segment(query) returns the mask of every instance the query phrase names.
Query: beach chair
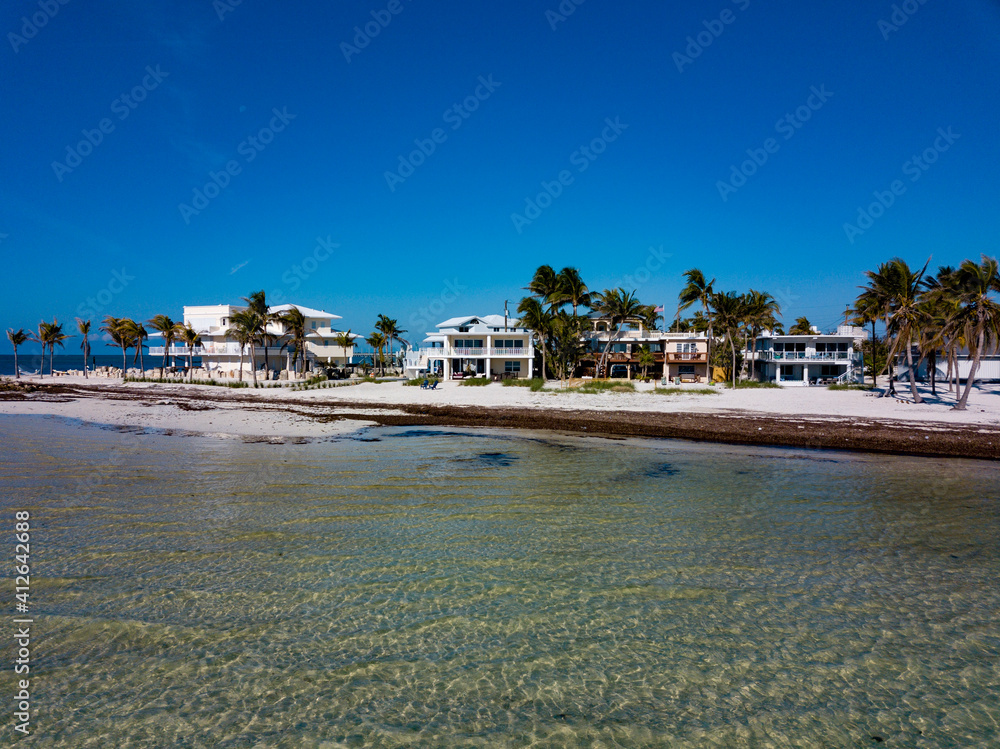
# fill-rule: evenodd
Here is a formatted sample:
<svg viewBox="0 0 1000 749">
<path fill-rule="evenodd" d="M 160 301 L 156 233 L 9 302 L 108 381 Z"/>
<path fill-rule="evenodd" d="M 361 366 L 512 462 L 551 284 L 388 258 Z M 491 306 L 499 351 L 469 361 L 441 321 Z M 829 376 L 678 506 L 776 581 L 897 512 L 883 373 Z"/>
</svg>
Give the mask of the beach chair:
<svg viewBox="0 0 1000 749">
<path fill-rule="evenodd" d="M 429 389 L 429 381 L 428 379 L 424 379 L 420 386 L 421 389 Z"/>
<path fill-rule="evenodd" d="M 439 381 L 435 380 L 434 382 L 429 385 L 428 389 L 431 390 L 436 390 L 438 386 Z"/>
</svg>

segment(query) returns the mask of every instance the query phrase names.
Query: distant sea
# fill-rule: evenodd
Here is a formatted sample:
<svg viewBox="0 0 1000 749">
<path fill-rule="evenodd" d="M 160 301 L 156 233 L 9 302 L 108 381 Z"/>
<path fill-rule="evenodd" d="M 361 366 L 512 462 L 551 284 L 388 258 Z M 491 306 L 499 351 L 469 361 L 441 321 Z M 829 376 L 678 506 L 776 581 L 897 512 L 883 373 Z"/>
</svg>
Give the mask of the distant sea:
<svg viewBox="0 0 1000 749">
<path fill-rule="evenodd" d="M 56 354 L 53 358 L 54 370 L 61 371 L 72 369 L 81 369 L 83 364 L 83 358 L 81 354 Z M 42 357 L 38 352 L 32 353 L 18 352 L 18 365 L 23 373 L 36 373 L 42 366 Z M 122 359 L 120 354 L 98 354 L 92 356 L 88 362 L 89 367 L 98 366 L 108 366 L 121 367 Z M 14 355 L 0 355 L 0 375 L 11 376 L 15 374 Z M 147 354 L 144 359 L 145 367 L 149 369 L 160 365 L 162 357 L 158 356 L 152 357 Z M 129 368 L 139 364 L 133 364 L 133 353 L 129 352 L 127 360 Z M 49 359 L 47 354 L 44 361 L 44 371 L 47 375 L 49 371 Z M 194 362 L 196 366 L 201 362 L 196 356 Z"/>
</svg>

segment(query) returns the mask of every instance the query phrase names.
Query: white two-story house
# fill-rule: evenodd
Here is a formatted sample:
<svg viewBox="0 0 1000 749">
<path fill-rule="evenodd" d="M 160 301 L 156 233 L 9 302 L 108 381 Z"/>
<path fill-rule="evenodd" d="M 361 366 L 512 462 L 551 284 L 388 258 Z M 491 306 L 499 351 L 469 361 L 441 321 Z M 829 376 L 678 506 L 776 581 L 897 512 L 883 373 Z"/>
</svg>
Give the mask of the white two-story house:
<svg viewBox="0 0 1000 749">
<path fill-rule="evenodd" d="M 863 378 L 861 356 L 861 343 L 869 337 L 865 329 L 849 326 L 840 326 L 835 334 L 821 334 L 816 328 L 810 335 L 776 335 L 767 331 L 756 339 L 756 352 L 747 351 L 748 360 L 756 360 L 755 370 L 766 380 L 789 386 L 819 384 L 835 382 L 861 382 Z"/>
<path fill-rule="evenodd" d="M 455 317 L 438 324 L 435 332 L 428 333 L 420 348 L 410 350 L 406 357 L 406 372 L 409 377 L 415 377 L 422 372 L 437 374 L 447 380 L 458 379 L 469 376 L 499 379 L 506 377 L 529 378 L 533 376 L 534 349 L 531 332 L 518 326 L 518 321 L 501 315 Z"/>
<path fill-rule="evenodd" d="M 209 376 L 234 374 L 239 371 L 241 355 L 240 345 L 226 335 L 234 314 L 246 308 L 242 306 L 228 305 L 207 305 L 203 306 L 184 306 L 183 311 L 183 322 L 199 333 L 200 343 L 192 349 L 196 363 Z M 306 332 L 305 361 L 309 369 L 320 366 L 344 366 L 352 360 L 354 346 L 342 347 L 335 343 L 339 331 L 333 327 L 333 321 L 341 319 L 340 316 L 299 305 L 286 304 L 270 308 L 269 312 L 281 314 L 296 306 L 304 315 Z M 288 366 L 288 338 L 282 323 L 271 323 L 266 327 L 267 347 L 260 345 L 255 347 L 255 361 L 251 363 L 249 346 L 243 348 L 243 370 L 267 368 L 268 373 L 274 376 Z M 186 365 L 189 353 L 188 345 L 176 339 L 167 354 L 173 364 Z M 154 358 L 164 356 L 164 346 L 150 346 L 149 355 Z M 149 336 L 154 340 L 159 337 L 159 333 Z M 361 336 L 351 335 L 355 339 Z"/>
</svg>

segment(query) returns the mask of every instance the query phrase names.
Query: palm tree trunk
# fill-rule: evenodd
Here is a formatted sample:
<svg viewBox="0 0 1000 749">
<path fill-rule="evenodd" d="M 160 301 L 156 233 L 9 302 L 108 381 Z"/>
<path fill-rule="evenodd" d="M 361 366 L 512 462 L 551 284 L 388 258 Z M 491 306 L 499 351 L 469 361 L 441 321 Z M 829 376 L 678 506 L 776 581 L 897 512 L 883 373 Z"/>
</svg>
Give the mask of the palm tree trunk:
<svg viewBox="0 0 1000 749">
<path fill-rule="evenodd" d="M 258 387 L 257 372 L 256 368 L 255 351 L 255 344 L 253 340 L 251 340 L 250 345 L 250 357 L 251 361 L 252 377 L 253 385 L 255 389 Z"/>
<path fill-rule="evenodd" d="M 126 377 L 127 371 L 127 349 L 125 344 L 123 342 L 122 346 L 123 360 L 123 383 Z"/>
<path fill-rule="evenodd" d="M 737 382 L 736 363 L 736 354 L 734 338 L 730 334 L 729 337 L 730 342 L 732 354 L 732 364 L 733 384 L 733 388 L 735 391 Z"/>
<path fill-rule="evenodd" d="M 166 377 L 166 371 L 168 358 L 168 354 L 171 346 L 172 341 L 164 337 L 164 345 L 165 345 L 162 363 L 161 368 L 161 376 Z"/>
<path fill-rule="evenodd" d="M 15 370 L 15 379 L 20 379 L 19 367 L 18 360 L 18 350 L 16 346 L 14 348 Z"/>
<path fill-rule="evenodd" d="M 913 397 L 914 403 L 921 403 L 923 402 L 916 388 L 916 382 L 913 364 L 912 347 L 911 343 L 908 339 L 906 342 L 906 353 L 911 391 Z"/>
<path fill-rule="evenodd" d="M 936 366 L 937 354 L 936 349 L 929 353 L 928 358 L 930 369 L 930 378 L 932 391 L 932 395 L 936 397 Z"/>
<path fill-rule="evenodd" d="M 84 362 L 83 371 L 85 379 L 89 379 L 87 368 L 87 361 L 89 357 L 89 344 L 85 337 L 83 350 L 84 352 Z"/>
<path fill-rule="evenodd" d="M 239 369 L 238 382 L 242 383 L 243 372 L 244 364 L 244 351 L 242 343 L 240 343 L 240 352 Z"/>
<path fill-rule="evenodd" d="M 54 376 L 53 362 L 54 356 L 54 343 L 50 343 L 49 347 L 50 371 L 50 377 Z"/>
<path fill-rule="evenodd" d="M 140 368 L 141 372 L 141 376 L 145 376 L 144 360 L 144 356 L 142 340 L 141 338 L 138 342 L 138 348 Z"/>
<path fill-rule="evenodd" d="M 188 366 L 189 382 L 193 382 L 193 352 L 194 346 L 190 343 L 189 348 Z"/>
<path fill-rule="evenodd" d="M 974 351 L 974 357 L 964 390 L 960 399 L 953 408 L 953 410 L 965 410 L 966 406 L 975 378 L 979 365 L 981 356 L 985 343 L 985 332 L 981 328 L 977 339 L 977 344 Z"/>
</svg>

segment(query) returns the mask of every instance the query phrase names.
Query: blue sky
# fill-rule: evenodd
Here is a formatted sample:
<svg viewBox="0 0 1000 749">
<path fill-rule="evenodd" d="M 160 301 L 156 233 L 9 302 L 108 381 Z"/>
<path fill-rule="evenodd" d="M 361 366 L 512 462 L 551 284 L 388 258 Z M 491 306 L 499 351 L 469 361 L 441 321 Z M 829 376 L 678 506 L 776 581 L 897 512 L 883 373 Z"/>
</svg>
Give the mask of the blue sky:
<svg viewBox="0 0 1000 749">
<path fill-rule="evenodd" d="M 502 313 L 504 299 L 515 306 L 536 265 L 577 266 L 592 289 L 626 284 L 646 302 L 674 306 L 684 270 L 698 266 L 723 289 L 769 291 L 780 300 L 786 321 L 803 314 L 825 329 L 836 324 L 868 268 L 895 255 L 934 267 L 997 252 L 1000 235 L 1000 44 L 1000 2 L 976 0 L 849 4 L 719 0 L 684 3 L 551 0 L 505 4 L 417 0 L 280 4 L 233 0 L 174 2 L 16 0 L 0 13 L 3 110 L 0 170 L 0 327 L 34 328 L 40 319 L 167 314 L 179 320 L 184 304 L 232 303 L 261 287 L 276 301 L 294 301 L 343 315 L 343 326 L 367 334 L 381 312 L 414 333 L 453 315 Z"/>
</svg>

